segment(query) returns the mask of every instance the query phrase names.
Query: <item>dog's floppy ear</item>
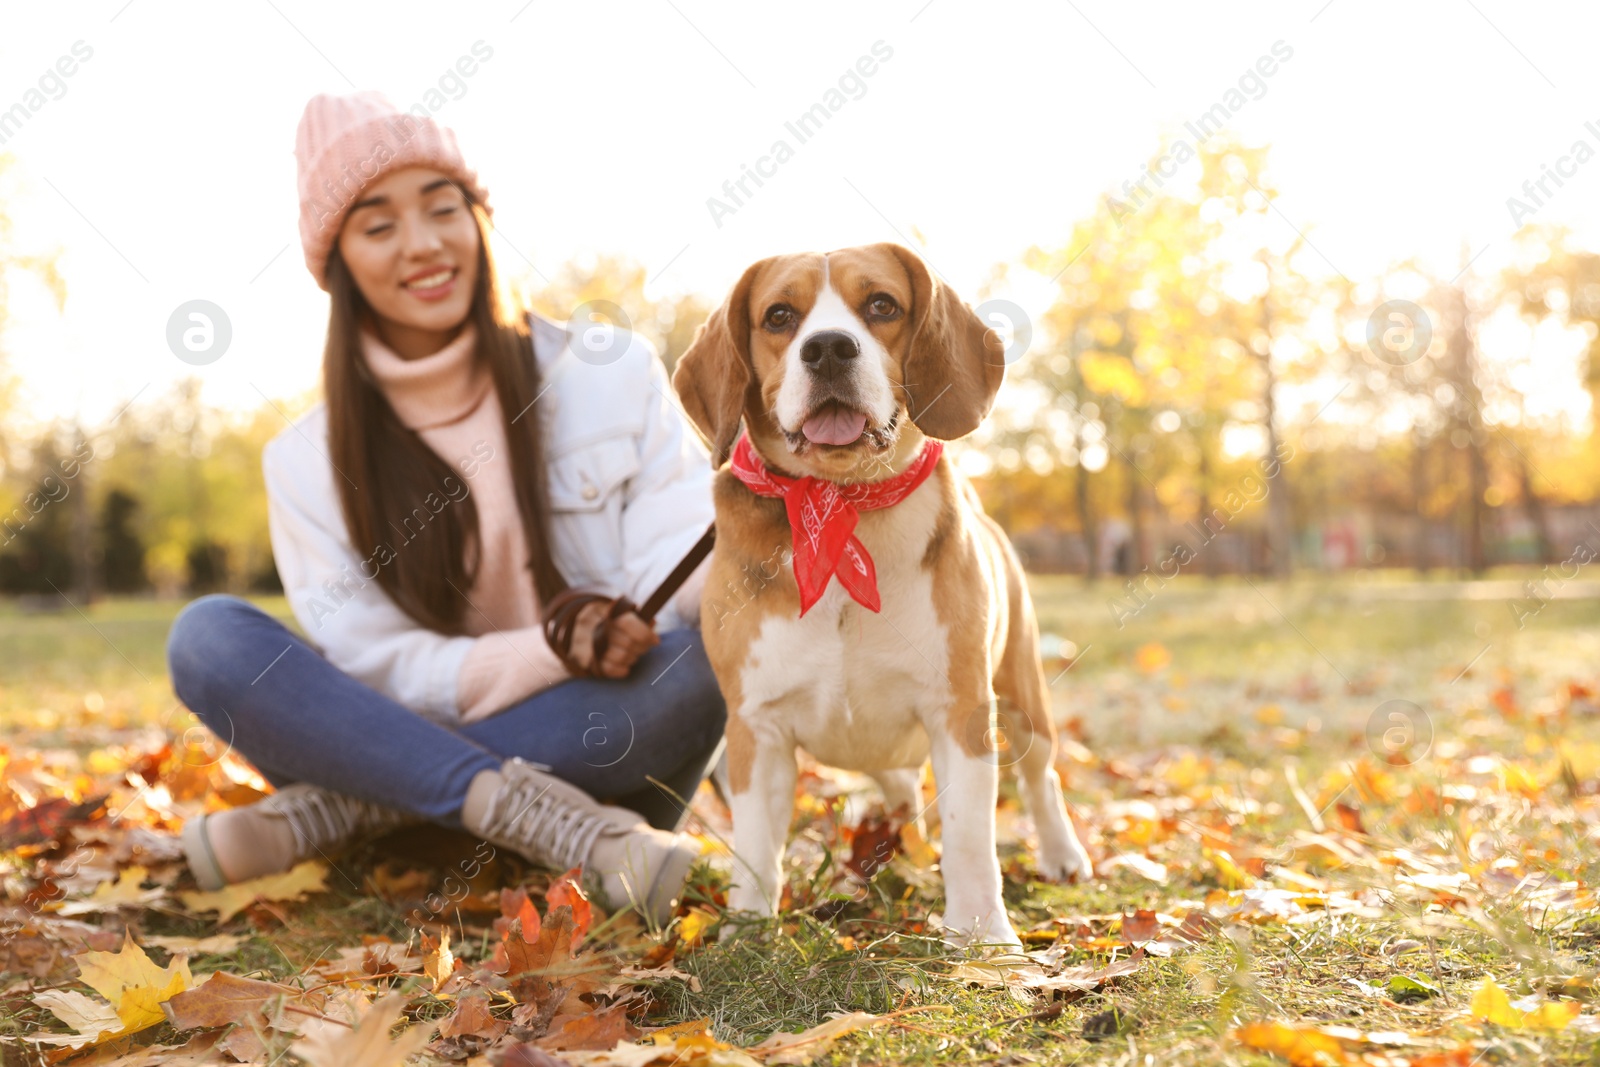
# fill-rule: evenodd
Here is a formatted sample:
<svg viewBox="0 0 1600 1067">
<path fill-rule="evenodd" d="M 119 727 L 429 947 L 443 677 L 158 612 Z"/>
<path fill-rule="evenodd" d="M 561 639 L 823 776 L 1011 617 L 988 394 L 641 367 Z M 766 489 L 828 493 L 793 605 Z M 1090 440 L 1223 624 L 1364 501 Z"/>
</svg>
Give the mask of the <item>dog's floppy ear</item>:
<svg viewBox="0 0 1600 1067">
<path fill-rule="evenodd" d="M 972 432 L 989 413 L 1005 373 L 1004 343 L 998 332 L 984 322 L 947 286 L 934 277 L 920 256 L 903 246 L 889 242 L 884 247 L 900 260 L 910 279 L 913 291 L 908 352 L 902 370 L 911 419 L 926 436 L 951 441 Z"/>
<path fill-rule="evenodd" d="M 751 327 L 748 304 L 750 288 L 766 259 L 747 268 L 724 302 L 697 329 L 692 343 L 678 360 L 671 380 L 687 414 L 711 444 L 713 468 L 720 468 L 731 452 L 754 377 L 750 348 Z"/>
</svg>

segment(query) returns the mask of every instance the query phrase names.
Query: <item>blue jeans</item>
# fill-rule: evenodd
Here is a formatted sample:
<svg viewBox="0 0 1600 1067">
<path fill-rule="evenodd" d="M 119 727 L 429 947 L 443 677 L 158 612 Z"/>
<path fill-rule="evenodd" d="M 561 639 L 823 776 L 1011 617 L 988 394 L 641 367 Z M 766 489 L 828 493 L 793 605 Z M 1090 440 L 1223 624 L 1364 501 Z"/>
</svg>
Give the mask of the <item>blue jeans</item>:
<svg viewBox="0 0 1600 1067">
<path fill-rule="evenodd" d="M 638 810 L 653 826 L 677 830 L 686 815 L 685 806 L 647 779 L 655 779 L 688 801 L 720 753 L 726 709 L 696 628 L 667 631 L 623 679 L 571 679 L 551 686 L 486 719 L 460 727 L 437 724 L 345 673 L 276 619 L 241 598 L 214 593 L 184 606 L 168 635 L 167 660 L 176 696 L 225 744 L 244 756 L 275 786 L 301 781 L 404 811 L 447 826 L 460 827 L 460 810 L 472 778 L 514 756 L 541 764 L 598 799 Z"/>
</svg>

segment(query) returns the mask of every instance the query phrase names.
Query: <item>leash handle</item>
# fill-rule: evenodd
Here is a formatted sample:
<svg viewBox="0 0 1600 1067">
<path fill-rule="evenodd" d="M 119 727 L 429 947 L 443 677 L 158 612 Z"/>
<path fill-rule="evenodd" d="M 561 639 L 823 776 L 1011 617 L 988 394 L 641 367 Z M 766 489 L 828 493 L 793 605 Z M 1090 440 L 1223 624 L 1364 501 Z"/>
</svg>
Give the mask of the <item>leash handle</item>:
<svg viewBox="0 0 1600 1067">
<path fill-rule="evenodd" d="M 646 622 L 653 622 L 655 615 L 711 551 L 715 538 L 715 524 L 713 521 L 696 543 L 661 584 L 636 611 Z"/>
<path fill-rule="evenodd" d="M 710 552 L 715 538 L 714 522 L 642 606 L 637 606 L 626 596 L 613 597 L 589 590 L 567 589 L 556 595 L 543 610 L 543 627 L 547 642 L 574 676 L 596 676 L 595 667 L 603 657 L 608 646 L 607 626 L 610 622 L 631 611 L 636 613 L 648 624 L 653 624 L 655 615 Z M 589 668 L 581 667 L 570 653 L 579 613 L 588 603 L 610 602 L 605 617 L 596 624 L 589 637 L 592 643 L 592 659 Z"/>
</svg>

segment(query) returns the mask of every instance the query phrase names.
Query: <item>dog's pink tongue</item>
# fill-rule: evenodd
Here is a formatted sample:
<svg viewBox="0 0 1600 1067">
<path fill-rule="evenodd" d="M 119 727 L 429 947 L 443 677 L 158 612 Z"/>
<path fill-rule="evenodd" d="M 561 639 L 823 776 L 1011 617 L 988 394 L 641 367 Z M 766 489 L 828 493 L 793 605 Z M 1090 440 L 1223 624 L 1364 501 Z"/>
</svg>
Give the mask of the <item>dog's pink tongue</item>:
<svg viewBox="0 0 1600 1067">
<path fill-rule="evenodd" d="M 843 445 L 852 443 L 862 435 L 867 420 L 864 413 L 849 410 L 836 405 L 830 405 L 803 423 L 802 432 L 806 438 L 815 443 L 834 445 Z"/>
</svg>

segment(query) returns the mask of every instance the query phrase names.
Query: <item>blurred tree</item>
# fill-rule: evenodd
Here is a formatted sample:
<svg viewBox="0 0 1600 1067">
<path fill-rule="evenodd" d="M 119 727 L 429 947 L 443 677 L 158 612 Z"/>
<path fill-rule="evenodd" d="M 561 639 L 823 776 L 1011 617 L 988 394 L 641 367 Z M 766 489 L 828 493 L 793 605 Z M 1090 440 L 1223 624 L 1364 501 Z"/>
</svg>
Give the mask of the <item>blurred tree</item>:
<svg viewBox="0 0 1600 1067">
<path fill-rule="evenodd" d="M 70 592 L 73 579 L 73 562 L 70 550 L 71 510 L 66 501 L 77 490 L 66 471 L 69 466 L 52 438 L 46 438 L 33 449 L 31 483 L 16 507 L 0 519 L 0 592 L 11 594 L 32 594 L 53 597 Z"/>
<path fill-rule="evenodd" d="M 137 499 L 119 488 L 113 488 L 106 494 L 101 510 L 100 535 L 104 584 L 107 591 L 113 593 L 130 593 L 143 591 L 148 585 L 144 562 L 144 546 L 135 526 L 139 503 Z"/>
<path fill-rule="evenodd" d="M 1079 223 L 1064 246 L 1054 251 L 1030 248 L 1022 262 L 1056 286 L 1055 300 L 1042 319 L 1057 357 L 1031 361 L 1022 373 L 1046 386 L 1074 415 L 1073 453 L 1080 453 L 1083 438 L 1098 435 L 1122 468 L 1123 511 L 1131 528 L 1131 571 L 1144 570 L 1146 502 L 1191 518 L 1206 542 L 1232 518 L 1217 507 L 1237 481 L 1240 460 L 1255 461 L 1235 442 L 1241 430 L 1255 429 L 1260 455 L 1277 456 L 1282 442 L 1278 363 L 1291 358 L 1311 362 L 1322 350 L 1305 339 L 1303 327 L 1317 318 L 1332 322 L 1338 288 L 1305 267 L 1306 243 L 1284 228 L 1269 206 L 1275 190 L 1266 176 L 1266 149 L 1249 147 L 1219 134 L 1199 147 L 1198 175 L 1188 187 L 1176 182 L 1134 205 L 1108 200 L 1107 210 Z M 1274 573 L 1286 574 L 1290 564 L 1289 475 L 1282 467 L 1268 488 L 1268 541 Z M 1218 562 L 1203 544 L 1193 546 L 1209 574 Z M 1088 493 L 1078 505 L 1081 528 L 1090 529 Z"/>
</svg>

